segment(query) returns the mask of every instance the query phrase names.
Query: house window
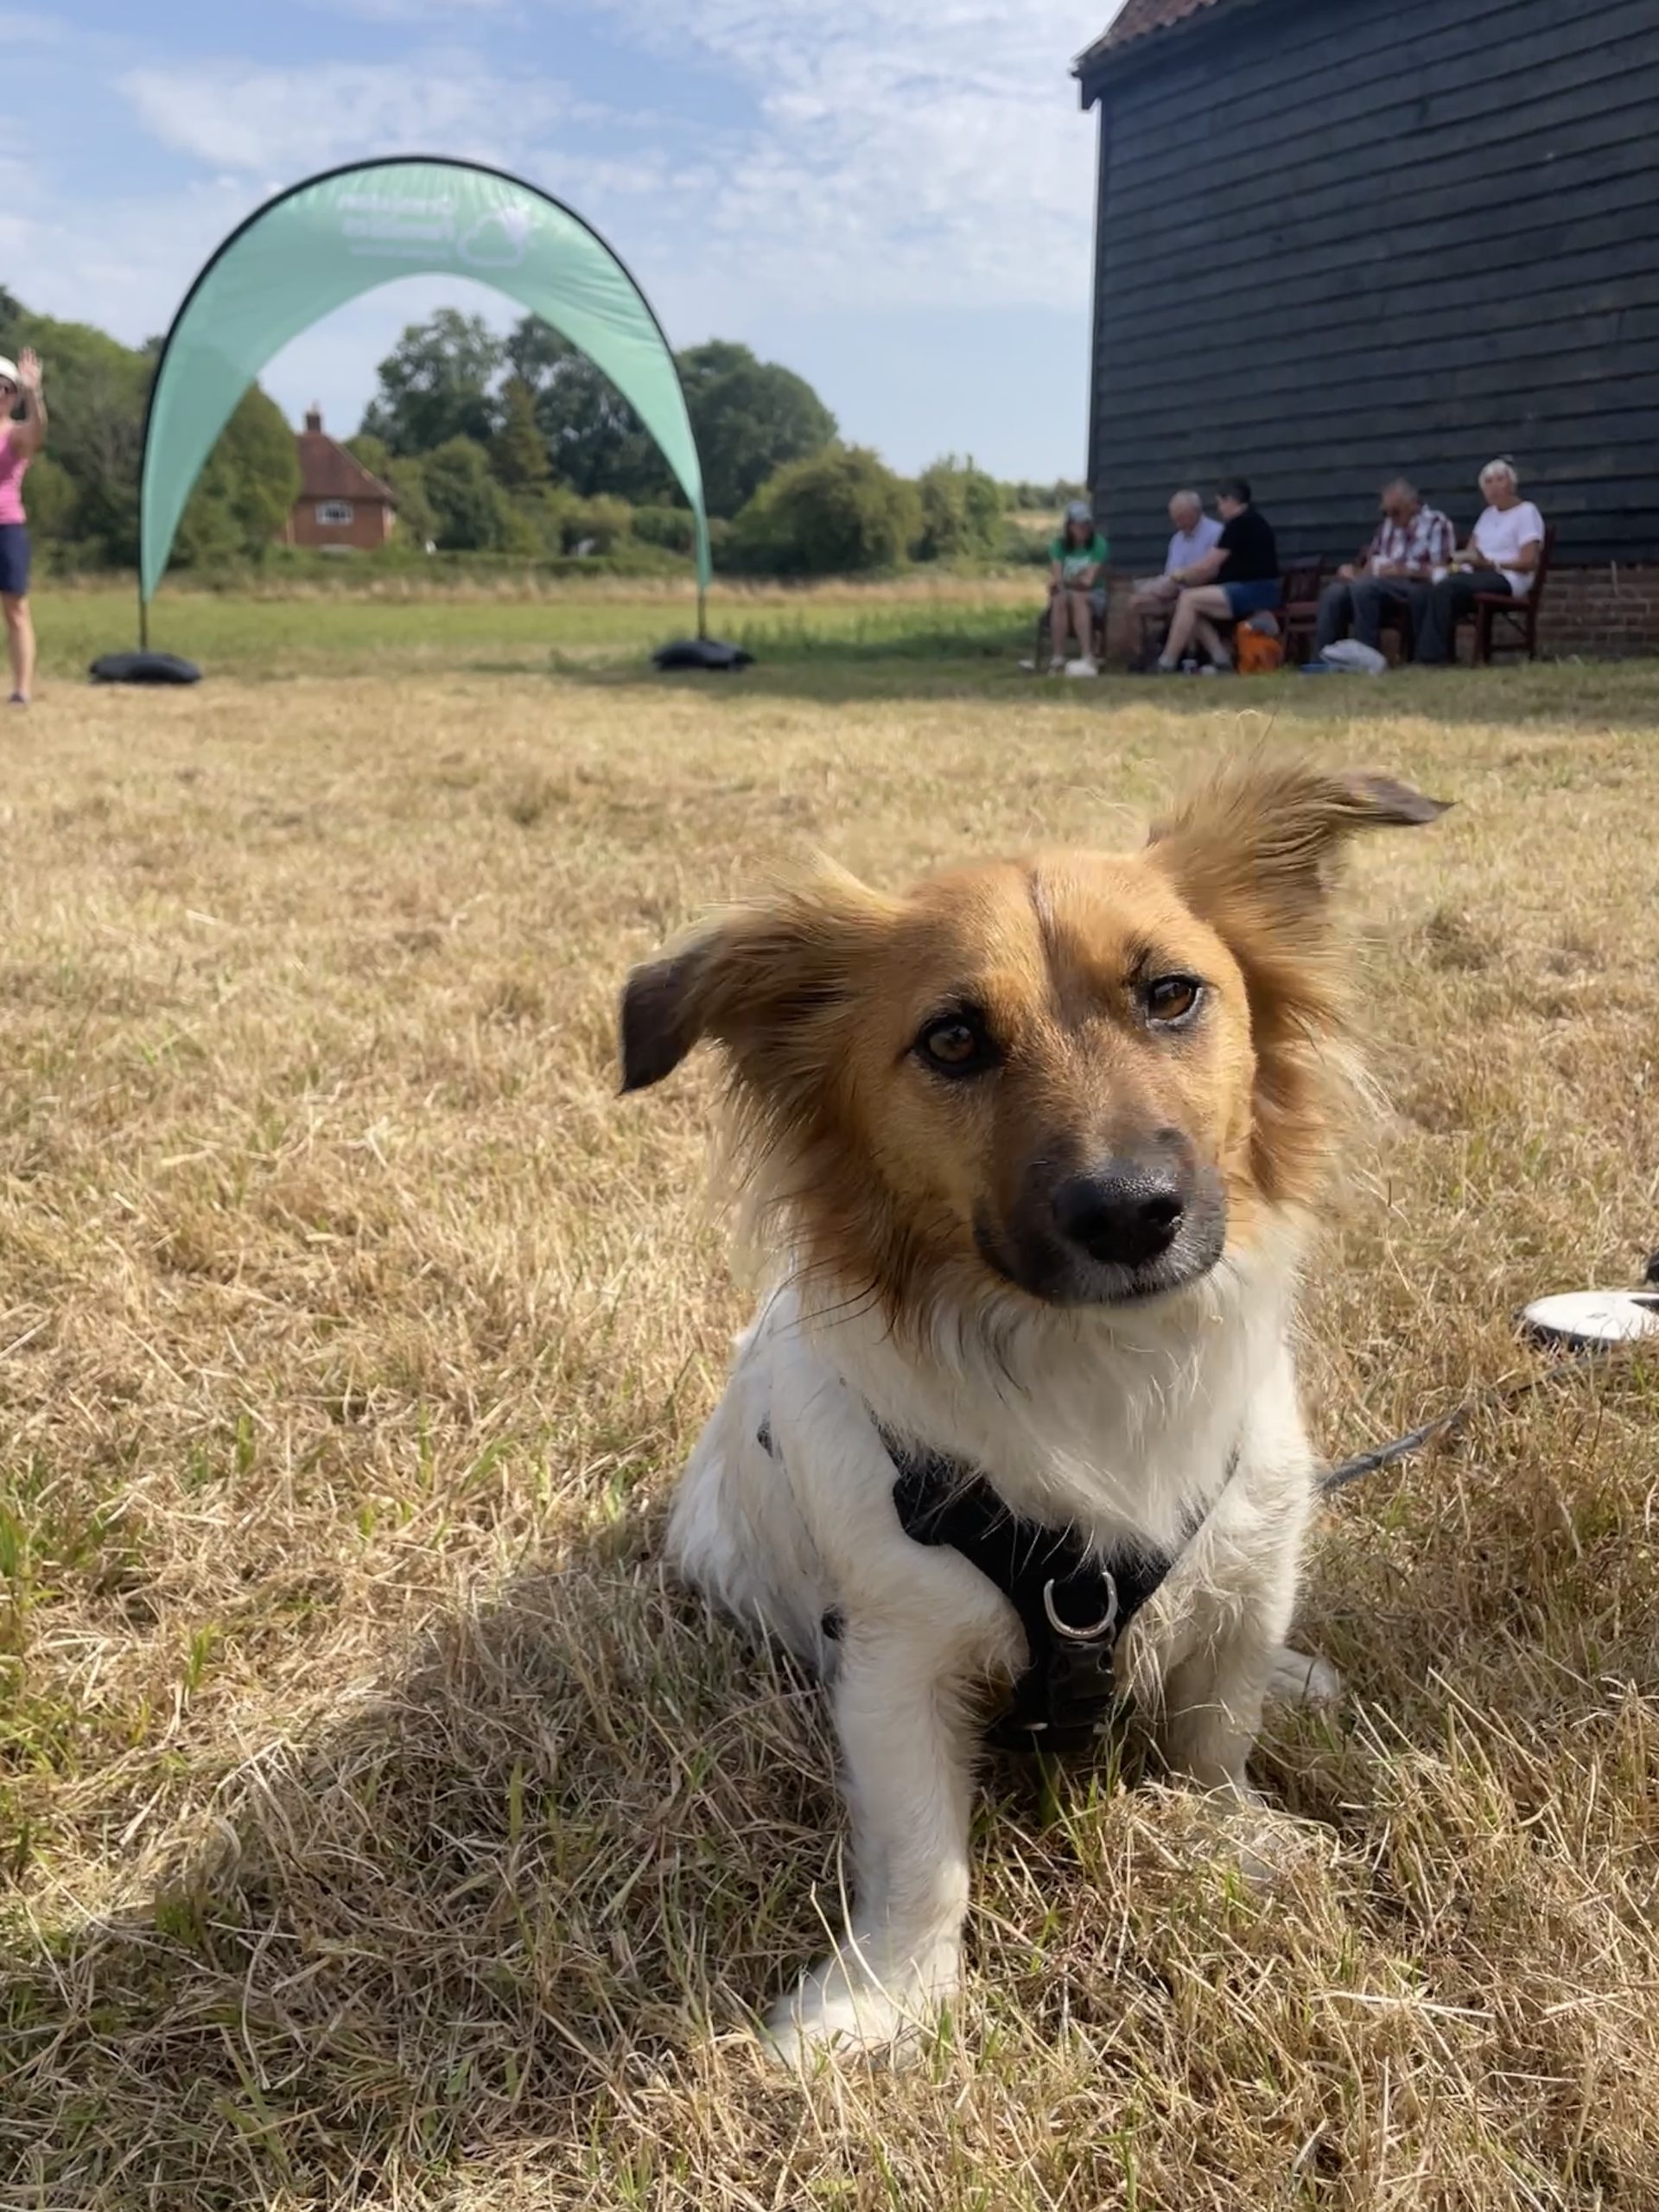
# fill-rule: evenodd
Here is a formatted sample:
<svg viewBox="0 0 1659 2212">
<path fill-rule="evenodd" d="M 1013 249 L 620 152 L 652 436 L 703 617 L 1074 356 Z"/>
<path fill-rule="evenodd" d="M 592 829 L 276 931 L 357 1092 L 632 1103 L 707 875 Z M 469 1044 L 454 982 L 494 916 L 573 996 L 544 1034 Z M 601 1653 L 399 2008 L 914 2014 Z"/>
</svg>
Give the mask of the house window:
<svg viewBox="0 0 1659 2212">
<path fill-rule="evenodd" d="M 340 500 L 325 500 L 316 503 L 316 519 L 321 525 L 348 525 L 353 521 L 354 509 L 350 502 Z"/>
</svg>

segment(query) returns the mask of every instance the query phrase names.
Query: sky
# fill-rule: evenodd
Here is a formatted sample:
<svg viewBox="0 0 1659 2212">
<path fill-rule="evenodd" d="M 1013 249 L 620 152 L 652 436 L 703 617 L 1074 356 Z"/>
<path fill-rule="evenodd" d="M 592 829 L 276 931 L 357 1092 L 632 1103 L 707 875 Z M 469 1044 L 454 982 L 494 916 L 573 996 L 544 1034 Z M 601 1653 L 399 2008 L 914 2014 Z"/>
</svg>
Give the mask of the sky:
<svg viewBox="0 0 1659 2212">
<path fill-rule="evenodd" d="M 909 472 L 950 451 L 1009 478 L 1079 477 L 1084 464 L 1095 124 L 1080 111 L 1071 64 L 1116 11 L 1118 0 L 57 0 L 43 10 L 10 10 L 0 2 L 0 281 L 35 310 L 99 325 L 132 344 L 165 328 L 197 269 L 228 231 L 265 198 L 320 168 L 373 154 L 440 153 L 491 162 L 563 198 L 601 231 L 641 283 L 677 347 L 715 335 L 741 340 L 807 376 L 837 416 L 843 434 Z M 384 357 L 404 325 L 450 302 L 506 327 L 513 311 L 494 294 L 448 280 L 406 279 L 327 319 L 276 357 L 261 380 L 293 420 L 315 400 L 337 435 L 354 431 Z"/>
</svg>

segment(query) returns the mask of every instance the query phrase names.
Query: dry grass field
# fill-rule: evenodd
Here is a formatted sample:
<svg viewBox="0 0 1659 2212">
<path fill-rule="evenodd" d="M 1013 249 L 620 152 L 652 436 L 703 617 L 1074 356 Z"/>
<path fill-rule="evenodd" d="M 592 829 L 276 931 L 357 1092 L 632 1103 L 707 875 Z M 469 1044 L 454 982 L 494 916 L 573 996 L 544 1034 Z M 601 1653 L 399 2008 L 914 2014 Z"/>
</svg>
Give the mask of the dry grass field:
<svg viewBox="0 0 1659 2212">
<path fill-rule="evenodd" d="M 949 856 L 1050 837 L 1104 840 L 1217 752 L 1262 738 L 1399 772 L 1460 804 L 1433 833 L 1367 846 L 1354 869 L 1377 1067 L 1391 1103 L 1354 1170 L 1308 1300 L 1306 1376 L 1317 1433 L 1334 1454 L 1376 1440 L 1530 1360 L 1511 1326 L 1524 1296 L 1634 1274 L 1659 1228 L 1659 667 L 1201 687 L 1042 686 L 999 662 L 832 652 L 677 685 L 601 662 L 550 672 L 479 635 L 468 654 L 355 644 L 174 694 L 86 691 L 62 677 L 0 734 L 0 2202 L 8 2212 L 711 2207 L 731 2212 L 1227 2212 L 1274 2207 L 1649 2211 L 1659 2197 L 1659 1363 L 1564 1382 L 1332 1508 L 1312 1563 L 1304 1632 L 1346 1676 L 1339 1710 L 1275 1722 L 1257 1768 L 1301 1842 L 1275 1891 L 1249 1894 L 1179 1795 L 1074 1773 L 1049 1802 L 1015 1770 L 988 1777 L 966 2001 L 916 2069 L 789 2080 L 761 2067 L 744 2022 L 820 1944 L 841 1876 L 829 1740 L 812 1690 L 696 1613 L 655 1563 L 665 1491 L 714 1394 L 746 1300 L 703 1194 L 715 1083 L 702 1064 L 648 1100 L 615 1098 L 612 1005 L 624 968 L 689 914 L 810 842 L 885 883 Z"/>
</svg>

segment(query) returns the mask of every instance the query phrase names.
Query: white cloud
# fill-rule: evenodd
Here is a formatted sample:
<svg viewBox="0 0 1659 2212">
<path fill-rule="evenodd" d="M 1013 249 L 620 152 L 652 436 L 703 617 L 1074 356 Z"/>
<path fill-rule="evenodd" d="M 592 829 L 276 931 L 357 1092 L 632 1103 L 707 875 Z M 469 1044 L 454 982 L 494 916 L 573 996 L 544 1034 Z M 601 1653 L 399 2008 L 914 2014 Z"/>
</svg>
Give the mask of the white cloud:
<svg viewBox="0 0 1659 2212">
<path fill-rule="evenodd" d="M 810 0 L 551 0 L 555 8 L 607 14 L 625 38 L 655 54 L 689 55 L 746 88 L 754 105 L 752 125 L 721 138 L 699 204 L 678 207 L 685 228 L 709 239 L 715 257 L 772 293 L 805 305 L 1082 305 L 1089 293 L 1095 132 L 1079 111 L 1070 64 L 1115 11 L 1104 0 L 938 0 L 923 8 L 891 0 L 847 0 L 831 13 Z M 695 125 L 680 136 L 682 202 L 691 198 Z"/>
<path fill-rule="evenodd" d="M 286 68 L 218 60 L 168 69 L 143 67 L 127 71 L 117 82 L 144 124 L 163 144 L 229 171 L 294 178 L 329 162 L 387 153 L 433 152 L 498 159 L 506 118 L 514 137 L 571 119 L 591 119 L 595 113 L 552 79 L 508 82 L 487 71 L 472 54 L 427 53 L 404 62 L 385 64 L 321 63 Z"/>
<path fill-rule="evenodd" d="M 1070 63 L 1113 12 L 1107 0 L 846 0 L 832 13 L 817 0 L 538 0 L 540 22 L 565 13 L 649 58 L 690 63 L 697 81 L 722 80 L 742 119 L 712 129 L 696 113 L 696 81 L 687 109 L 655 116 L 602 109 L 548 77 L 510 70 L 483 33 L 496 0 L 454 0 L 480 16 L 480 35 L 465 49 L 416 52 L 394 62 L 271 67 L 227 60 L 130 69 L 118 85 L 146 127 L 167 145 L 226 171 L 292 179 L 335 160 L 414 149 L 468 156 L 512 168 L 569 200 L 616 240 L 648 283 L 694 269 L 707 293 L 723 301 L 759 295 L 802 309 L 1041 305 L 1081 311 L 1090 284 L 1094 130 L 1079 111 Z M 354 8 L 405 16 L 430 0 L 353 0 Z"/>
</svg>

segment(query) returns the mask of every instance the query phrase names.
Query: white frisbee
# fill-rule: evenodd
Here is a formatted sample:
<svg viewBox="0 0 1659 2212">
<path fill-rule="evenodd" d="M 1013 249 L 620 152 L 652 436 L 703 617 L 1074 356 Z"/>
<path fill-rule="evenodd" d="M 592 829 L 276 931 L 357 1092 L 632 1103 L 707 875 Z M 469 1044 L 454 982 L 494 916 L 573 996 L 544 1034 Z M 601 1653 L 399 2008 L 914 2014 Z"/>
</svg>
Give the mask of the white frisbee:
<svg viewBox="0 0 1659 2212">
<path fill-rule="evenodd" d="M 1523 1332 L 1546 1341 L 1573 1346 L 1611 1345 L 1659 1336 L 1659 1290 L 1630 1291 L 1605 1290 L 1561 1294 L 1545 1297 L 1525 1306 L 1520 1318 Z"/>
</svg>

